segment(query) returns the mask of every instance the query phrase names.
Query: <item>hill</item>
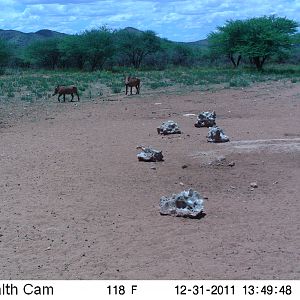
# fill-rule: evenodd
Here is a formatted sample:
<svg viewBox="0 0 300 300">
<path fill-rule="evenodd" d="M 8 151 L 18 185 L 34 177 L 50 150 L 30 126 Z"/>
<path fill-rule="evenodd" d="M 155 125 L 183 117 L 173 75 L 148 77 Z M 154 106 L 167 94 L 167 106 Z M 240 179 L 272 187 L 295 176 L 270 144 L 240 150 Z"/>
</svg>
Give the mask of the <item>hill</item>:
<svg viewBox="0 0 300 300">
<path fill-rule="evenodd" d="M 18 47 L 25 47 L 29 45 L 31 43 L 35 41 L 40 40 L 51 38 L 60 37 L 66 36 L 66 34 L 57 32 L 55 31 L 45 29 L 32 33 L 26 33 L 14 30 L 4 30 L 0 29 L 0 39 L 2 39 L 8 42 L 17 46 Z"/>
<path fill-rule="evenodd" d="M 20 31 L 12 30 L 4 30 L 0 29 L 0 38 L 10 43 L 15 45 L 19 48 L 25 47 L 35 41 L 45 39 L 59 37 L 57 38 L 63 37 L 69 35 L 67 34 L 58 32 L 46 29 L 43 29 L 36 32 L 30 33 L 25 33 Z M 205 40 L 201 40 L 193 42 L 179 42 L 167 41 L 171 43 L 176 43 L 186 45 L 193 47 L 207 47 L 208 43 L 206 39 Z M 121 30 L 127 31 L 131 33 L 140 34 L 142 33 L 142 31 L 132 27 L 127 27 Z M 165 38 L 161 40 L 166 40 Z"/>
<path fill-rule="evenodd" d="M 173 43 L 185 45 L 192 47 L 204 48 L 208 47 L 208 40 L 206 39 L 200 40 L 193 42 L 176 42 L 165 39 L 161 39 L 165 41 L 167 40 L 169 43 Z M 132 27 L 127 27 L 122 30 L 127 31 L 129 31 L 128 32 L 137 34 L 141 34 L 143 31 L 137 29 Z"/>
</svg>

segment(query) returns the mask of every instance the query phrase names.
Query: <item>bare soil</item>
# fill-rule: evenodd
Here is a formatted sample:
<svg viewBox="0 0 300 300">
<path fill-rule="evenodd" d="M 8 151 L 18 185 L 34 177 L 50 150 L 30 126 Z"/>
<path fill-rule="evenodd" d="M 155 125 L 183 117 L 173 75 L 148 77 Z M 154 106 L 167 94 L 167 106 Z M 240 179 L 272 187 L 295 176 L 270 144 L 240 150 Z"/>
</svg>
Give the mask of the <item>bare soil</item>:
<svg viewBox="0 0 300 300">
<path fill-rule="evenodd" d="M 300 217 L 300 83 L 272 82 L 241 89 L 223 89 L 216 91 L 165 94 L 161 93 L 132 96 L 119 95 L 109 101 L 95 99 L 91 102 L 69 103 L 57 103 L 54 98 L 48 108 L 34 108 L 26 110 L 29 117 L 18 120 L 9 119 L 0 130 L 1 143 L 0 154 L 0 261 L 1 279 L 300 279 Z M 161 216 L 159 212 L 159 199 L 192 187 L 205 197 L 205 216 L 200 219 Z M 230 143 L 212 144 L 206 141 L 207 128 L 194 128 L 196 117 L 188 114 L 197 114 L 204 110 L 216 110 L 218 124 L 230 138 Z M 137 162 L 138 145 L 150 146 L 163 151 L 165 161 L 160 163 Z M 168 119 L 178 122 L 183 132 L 181 135 L 159 136 L 155 128 Z M 257 182 L 257 188 L 250 188 L 251 182 Z"/>
</svg>

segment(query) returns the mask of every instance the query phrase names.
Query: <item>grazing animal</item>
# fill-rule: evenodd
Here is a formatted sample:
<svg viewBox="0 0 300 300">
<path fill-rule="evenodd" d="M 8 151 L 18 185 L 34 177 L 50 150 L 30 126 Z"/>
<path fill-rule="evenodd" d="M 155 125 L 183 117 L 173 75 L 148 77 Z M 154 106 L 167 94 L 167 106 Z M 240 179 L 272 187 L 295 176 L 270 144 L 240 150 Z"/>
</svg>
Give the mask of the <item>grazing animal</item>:
<svg viewBox="0 0 300 300">
<path fill-rule="evenodd" d="M 75 94 L 77 95 L 78 101 L 80 101 L 79 94 L 78 96 L 78 91 L 76 86 L 60 86 L 58 85 L 55 89 L 53 96 L 57 94 L 59 94 L 58 99 L 59 103 L 60 102 L 60 98 L 62 94 L 65 103 L 65 95 L 67 94 L 71 94 L 72 97 L 71 102 L 73 101 L 74 95 Z"/>
<path fill-rule="evenodd" d="M 127 76 L 125 76 L 125 80 L 123 81 L 125 81 L 126 91 L 126 96 L 128 92 L 128 87 L 130 87 L 130 93 L 132 96 L 132 87 L 135 87 L 136 89 L 136 94 L 139 94 L 140 88 L 140 79 L 135 77 Z"/>
</svg>

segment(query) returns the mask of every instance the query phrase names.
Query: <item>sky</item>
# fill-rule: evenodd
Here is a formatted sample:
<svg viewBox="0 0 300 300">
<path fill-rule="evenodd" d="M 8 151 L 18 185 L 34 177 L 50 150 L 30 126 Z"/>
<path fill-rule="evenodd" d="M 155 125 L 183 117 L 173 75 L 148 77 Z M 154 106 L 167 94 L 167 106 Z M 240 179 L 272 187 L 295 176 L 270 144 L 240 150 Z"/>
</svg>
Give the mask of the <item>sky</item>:
<svg viewBox="0 0 300 300">
<path fill-rule="evenodd" d="M 33 32 L 43 29 L 48 29 L 69 34 L 73 34 L 105 25 L 112 29 L 119 29 L 127 27 L 132 27 L 142 30 L 152 30 L 160 37 L 175 41 L 190 42 L 205 39 L 210 32 L 214 31 L 217 27 L 225 24 L 226 20 L 235 20 L 274 14 L 280 17 L 286 17 L 300 23 L 300 0 L 273 0 L 269 1 L 259 0 L 155 0 L 103 0 L 99 1 L 89 0 L 13 0 L 0 0 L 0 29 L 10 29 L 25 32 Z"/>
</svg>

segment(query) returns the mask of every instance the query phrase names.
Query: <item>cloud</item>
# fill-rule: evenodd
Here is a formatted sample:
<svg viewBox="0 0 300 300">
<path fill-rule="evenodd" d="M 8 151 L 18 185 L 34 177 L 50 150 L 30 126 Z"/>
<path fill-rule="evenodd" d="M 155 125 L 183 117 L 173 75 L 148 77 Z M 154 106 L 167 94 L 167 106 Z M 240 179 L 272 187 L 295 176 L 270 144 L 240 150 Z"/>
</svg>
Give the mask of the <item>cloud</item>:
<svg viewBox="0 0 300 300">
<path fill-rule="evenodd" d="M 246 1 L 234 0 L 121 0 L 104 0 L 100 1 L 92 0 L 26 0 L 22 1 L 16 0 L 1 0 L 0 29 L 14 29 L 26 32 L 35 31 L 45 28 L 68 33 L 75 33 L 105 24 L 114 29 L 130 26 L 143 30 L 150 29 L 155 31 L 159 36 L 178 41 L 189 41 L 203 39 L 218 26 L 223 25 L 228 19 L 243 19 L 265 15 L 275 14 L 279 16 L 284 16 L 300 22 L 300 0 L 278 0 L 266 1 L 250 0 Z"/>
</svg>

